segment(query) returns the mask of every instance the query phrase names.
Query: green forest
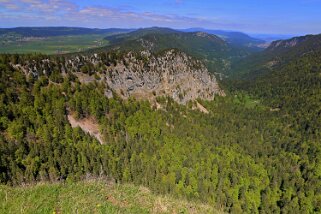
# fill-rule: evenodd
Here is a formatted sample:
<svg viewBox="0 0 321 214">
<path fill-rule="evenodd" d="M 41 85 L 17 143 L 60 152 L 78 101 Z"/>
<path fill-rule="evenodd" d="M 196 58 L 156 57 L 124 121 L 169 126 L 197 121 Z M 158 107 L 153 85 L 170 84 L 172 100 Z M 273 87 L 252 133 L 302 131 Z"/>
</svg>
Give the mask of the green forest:
<svg viewBox="0 0 321 214">
<path fill-rule="evenodd" d="M 319 53 L 313 53 L 295 59 L 251 80 L 229 80 L 222 82 L 228 96 L 222 97 L 217 96 L 213 101 L 197 100 L 210 111 L 208 115 L 192 109 L 193 101 L 184 106 L 177 104 L 169 97 L 158 97 L 157 101 L 163 108 L 158 109 L 148 101 L 140 101 L 133 99 L 123 100 L 115 94 L 113 98 L 108 98 L 103 94 L 107 86 L 97 82 L 82 84 L 72 72 L 62 75 L 59 63 L 51 66 L 51 72 L 35 75 L 26 75 L 11 65 L 22 63 L 27 59 L 38 61 L 46 56 L 40 55 L 0 55 L 0 183 L 13 186 L 41 182 L 76 182 L 90 178 L 104 178 L 114 180 L 115 183 L 129 183 L 149 187 L 154 194 L 169 195 L 177 198 L 206 203 L 230 213 L 321 213 L 321 82 Z M 66 117 L 71 113 L 78 119 L 92 117 L 98 122 L 100 131 L 106 143 L 102 145 L 95 139 L 78 128 L 72 128 Z M 51 56 L 57 61 L 66 60 L 61 56 Z M 83 72 L 88 72 L 84 64 Z"/>
</svg>

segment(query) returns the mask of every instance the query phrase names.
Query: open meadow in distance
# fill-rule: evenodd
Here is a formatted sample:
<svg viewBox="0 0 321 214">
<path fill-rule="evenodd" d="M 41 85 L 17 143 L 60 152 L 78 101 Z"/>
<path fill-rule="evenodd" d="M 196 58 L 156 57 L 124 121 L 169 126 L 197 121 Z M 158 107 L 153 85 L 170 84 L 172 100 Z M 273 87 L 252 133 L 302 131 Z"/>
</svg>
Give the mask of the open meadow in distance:
<svg viewBox="0 0 321 214">
<path fill-rule="evenodd" d="M 32 53 L 55 54 L 59 54 L 77 52 L 84 51 L 90 49 L 104 46 L 108 45 L 108 41 L 103 39 L 109 34 L 90 34 L 88 35 L 83 35 L 61 36 L 56 37 L 32 38 L 28 38 L 24 39 L 24 38 L 17 39 L 0 37 L 0 53 L 10 53 L 12 54 L 17 53 L 21 54 L 26 53 Z"/>
</svg>

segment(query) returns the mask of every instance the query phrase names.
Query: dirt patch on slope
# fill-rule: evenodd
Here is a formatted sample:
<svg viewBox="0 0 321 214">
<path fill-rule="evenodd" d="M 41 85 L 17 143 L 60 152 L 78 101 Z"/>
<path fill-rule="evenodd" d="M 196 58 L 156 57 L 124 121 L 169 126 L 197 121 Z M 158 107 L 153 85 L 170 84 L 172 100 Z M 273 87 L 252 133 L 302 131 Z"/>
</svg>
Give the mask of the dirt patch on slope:
<svg viewBox="0 0 321 214">
<path fill-rule="evenodd" d="M 78 120 L 75 119 L 72 115 L 73 114 L 69 114 L 67 117 L 69 122 L 73 128 L 80 127 L 84 132 L 88 133 L 93 137 L 94 137 L 102 144 L 104 144 L 104 142 L 100 133 L 99 128 L 99 124 L 94 119 L 90 118 L 86 118 Z"/>
<path fill-rule="evenodd" d="M 193 106 L 192 109 L 194 110 L 198 110 L 203 113 L 205 114 L 209 114 L 209 111 L 202 105 L 198 102 L 196 100 L 196 106 Z"/>
<path fill-rule="evenodd" d="M 202 105 L 198 102 L 197 103 L 197 108 L 202 112 L 206 114 L 209 114 L 209 111 Z"/>
</svg>

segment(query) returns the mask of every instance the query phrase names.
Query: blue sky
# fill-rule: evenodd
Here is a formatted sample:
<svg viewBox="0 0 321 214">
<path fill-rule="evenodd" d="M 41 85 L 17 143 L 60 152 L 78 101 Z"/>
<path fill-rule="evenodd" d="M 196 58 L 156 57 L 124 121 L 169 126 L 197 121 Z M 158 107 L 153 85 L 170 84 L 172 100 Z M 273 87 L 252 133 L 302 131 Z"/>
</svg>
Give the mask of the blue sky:
<svg viewBox="0 0 321 214">
<path fill-rule="evenodd" d="M 145 0 L 91 0 L 89 1 L 79 0 L 0 0 L 0 27 L 33 26 L 72 26 L 106 28 L 114 27 L 131 28 L 157 26 L 165 27 L 180 28 L 200 27 L 212 29 L 236 30 L 251 33 L 299 34 L 317 33 L 321 33 L 321 0 L 227 0 L 223 1 L 213 0 L 161 0 L 157 1 Z"/>
</svg>

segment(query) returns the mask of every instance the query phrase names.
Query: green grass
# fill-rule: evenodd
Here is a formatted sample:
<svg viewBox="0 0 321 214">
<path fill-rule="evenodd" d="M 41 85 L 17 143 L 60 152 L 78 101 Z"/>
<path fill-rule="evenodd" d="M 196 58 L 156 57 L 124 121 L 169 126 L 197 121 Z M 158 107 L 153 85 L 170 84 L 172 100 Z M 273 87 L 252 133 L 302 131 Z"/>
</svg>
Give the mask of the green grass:
<svg viewBox="0 0 321 214">
<path fill-rule="evenodd" d="M 101 181 L 87 181 L 78 183 L 66 184 L 59 183 L 57 184 L 39 184 L 34 186 L 16 187 L 0 186 L 0 213 L 33 213 L 31 214 L 54 213 L 127 213 L 133 214 L 156 213 L 219 213 L 213 207 L 199 203 L 176 199 L 165 196 L 158 196 L 151 193 L 147 188 L 130 185 L 125 185 L 107 184 Z"/>
<path fill-rule="evenodd" d="M 66 53 L 77 52 L 108 45 L 108 41 L 103 39 L 109 34 L 101 34 L 97 35 L 96 34 L 92 35 L 67 36 L 52 37 L 36 39 L 35 38 L 30 41 L 13 41 L 15 40 L 9 41 L 4 39 L 0 40 L 0 53 L 38 53 L 49 54 Z"/>
<path fill-rule="evenodd" d="M 263 105 L 261 101 L 242 93 L 237 93 L 239 94 L 234 95 L 233 101 L 235 104 L 239 104 L 245 107 L 246 108 L 251 109 L 255 108 L 259 108 L 263 110 L 266 109 L 268 109 L 268 106 Z"/>
</svg>

